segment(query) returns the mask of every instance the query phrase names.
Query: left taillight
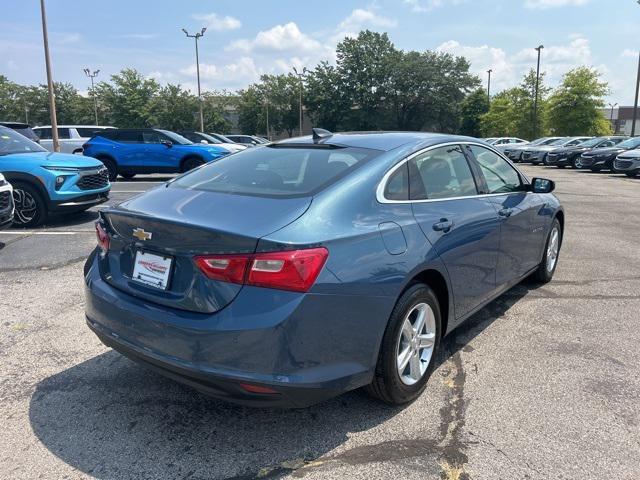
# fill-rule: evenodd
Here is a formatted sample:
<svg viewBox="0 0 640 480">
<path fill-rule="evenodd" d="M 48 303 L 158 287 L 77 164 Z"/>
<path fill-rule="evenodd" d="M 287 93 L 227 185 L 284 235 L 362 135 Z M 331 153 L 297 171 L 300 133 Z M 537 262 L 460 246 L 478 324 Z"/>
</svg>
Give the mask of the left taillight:
<svg viewBox="0 0 640 480">
<path fill-rule="evenodd" d="M 195 263 L 208 278 L 232 283 L 252 285 L 267 288 L 303 292 L 308 291 L 315 282 L 328 257 L 328 250 L 324 248 L 315 248 L 289 251 L 263 253 L 248 255 L 222 255 L 200 256 L 194 258 Z"/>
<path fill-rule="evenodd" d="M 101 250 L 103 255 L 106 254 L 109 249 L 110 241 L 109 236 L 101 222 L 97 222 L 95 225 L 96 231 L 97 243 Z"/>
</svg>

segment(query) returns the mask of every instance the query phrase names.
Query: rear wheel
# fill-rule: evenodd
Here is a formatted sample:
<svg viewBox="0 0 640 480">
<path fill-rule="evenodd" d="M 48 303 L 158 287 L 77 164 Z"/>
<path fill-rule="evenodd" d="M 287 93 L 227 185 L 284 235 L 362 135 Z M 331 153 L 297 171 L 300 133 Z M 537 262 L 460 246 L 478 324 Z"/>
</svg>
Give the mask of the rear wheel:
<svg viewBox="0 0 640 480">
<path fill-rule="evenodd" d="M 113 183 L 116 179 L 118 174 L 117 168 L 117 164 L 111 159 L 107 157 L 102 157 L 100 156 L 96 158 L 105 165 L 108 171 L 109 175 L 109 181 Z"/>
<path fill-rule="evenodd" d="M 556 217 L 553 222 L 546 242 L 543 260 L 536 271 L 532 274 L 532 279 L 541 283 L 548 283 L 552 278 L 556 270 L 562 238 L 562 229 L 559 221 Z"/>
<path fill-rule="evenodd" d="M 638 172 L 636 171 L 632 172 L 626 172 L 625 175 L 631 178 L 635 178 L 638 174 Z"/>
<path fill-rule="evenodd" d="M 16 182 L 12 184 L 14 188 L 13 196 L 15 207 L 14 221 L 13 225 L 17 227 L 34 227 L 44 222 L 47 217 L 47 206 L 45 200 L 37 189 L 29 183 L 20 182 Z"/>
<path fill-rule="evenodd" d="M 573 161 L 573 168 L 578 169 L 582 169 L 583 167 L 582 160 L 580 157 L 576 157 Z"/>
<path fill-rule="evenodd" d="M 186 172 L 198 167 L 206 162 L 200 158 L 198 157 L 191 157 L 186 159 L 185 159 L 183 163 L 183 172 Z"/>
<path fill-rule="evenodd" d="M 373 382 L 365 388 L 369 394 L 389 404 L 403 404 L 414 400 L 422 393 L 433 370 L 440 344 L 442 323 L 439 305 L 436 295 L 426 284 L 416 284 L 405 291 L 398 301 L 392 313 L 383 338 L 375 374 Z"/>
</svg>

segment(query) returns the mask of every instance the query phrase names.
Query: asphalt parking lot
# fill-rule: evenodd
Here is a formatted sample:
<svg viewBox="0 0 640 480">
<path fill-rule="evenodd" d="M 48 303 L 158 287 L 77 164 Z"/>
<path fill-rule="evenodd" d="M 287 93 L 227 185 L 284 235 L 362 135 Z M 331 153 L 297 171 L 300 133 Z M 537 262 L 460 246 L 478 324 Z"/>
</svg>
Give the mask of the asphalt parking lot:
<svg viewBox="0 0 640 480">
<path fill-rule="evenodd" d="M 525 173 L 557 180 L 557 194 L 566 208 L 567 228 L 555 281 L 545 286 L 519 285 L 489 305 L 446 339 L 435 373 L 421 399 L 403 409 L 383 406 L 357 391 L 304 410 L 258 410 L 218 402 L 145 370 L 103 346 L 86 327 L 83 312 L 82 265 L 95 243 L 93 224 L 97 209 L 32 230 L 0 233 L 0 415 L 3 433 L 0 437 L 0 479 L 59 478 L 137 479 L 156 478 L 223 479 L 291 478 L 550 479 L 635 479 L 640 477 L 640 328 L 640 180 L 607 174 L 524 166 Z M 144 178 L 114 184 L 110 205 L 157 185 L 162 178 Z"/>
</svg>

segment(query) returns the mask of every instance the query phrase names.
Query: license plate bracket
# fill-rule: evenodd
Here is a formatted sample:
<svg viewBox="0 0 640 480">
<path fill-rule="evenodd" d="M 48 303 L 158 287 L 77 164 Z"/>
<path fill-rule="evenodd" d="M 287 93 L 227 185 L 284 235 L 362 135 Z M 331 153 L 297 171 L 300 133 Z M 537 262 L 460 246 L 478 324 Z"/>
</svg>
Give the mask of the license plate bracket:
<svg viewBox="0 0 640 480">
<path fill-rule="evenodd" d="M 138 249 L 135 256 L 133 272 L 131 277 L 133 281 L 162 290 L 167 290 L 169 284 L 173 263 L 173 258 L 169 256 L 160 255 Z"/>
</svg>

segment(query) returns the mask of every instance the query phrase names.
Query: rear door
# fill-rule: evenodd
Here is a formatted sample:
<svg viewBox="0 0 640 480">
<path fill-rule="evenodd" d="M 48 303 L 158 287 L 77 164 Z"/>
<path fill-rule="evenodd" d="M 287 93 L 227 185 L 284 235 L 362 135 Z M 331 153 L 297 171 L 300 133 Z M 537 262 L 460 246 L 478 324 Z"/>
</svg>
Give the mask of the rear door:
<svg viewBox="0 0 640 480">
<path fill-rule="evenodd" d="M 478 145 L 468 145 L 467 149 L 477 166 L 480 173 L 483 193 L 489 194 L 487 198 L 493 205 L 500 219 L 500 244 L 495 283 L 499 286 L 520 278 L 540 263 L 543 242 L 545 218 L 543 214 L 546 206 L 542 196 L 527 191 L 523 179 L 514 167 L 497 153 Z"/>
<path fill-rule="evenodd" d="M 142 132 L 139 130 L 121 130 L 117 132 L 116 140 L 119 144 L 117 150 L 117 161 L 120 166 L 126 169 L 134 169 L 147 163 L 142 136 Z"/>
<path fill-rule="evenodd" d="M 444 262 L 451 281 L 456 319 L 464 316 L 489 298 L 495 289 L 495 275 L 500 236 L 500 225 L 496 211 L 489 199 L 478 196 L 478 188 L 468 161 L 460 145 L 451 144 L 422 152 L 409 160 L 410 196 L 414 215 L 424 234 Z"/>
</svg>

